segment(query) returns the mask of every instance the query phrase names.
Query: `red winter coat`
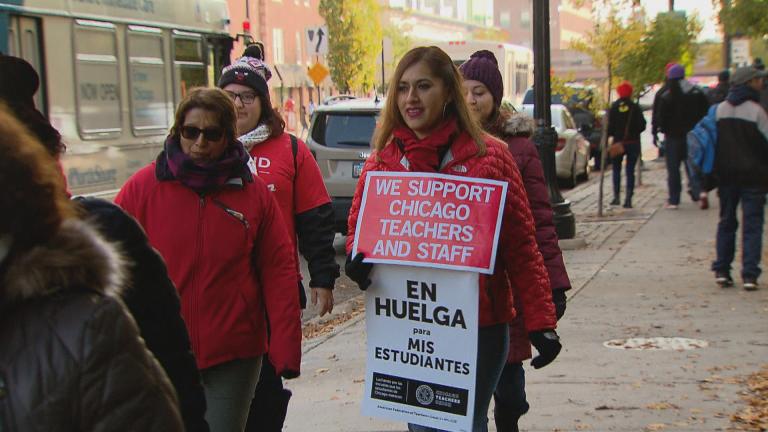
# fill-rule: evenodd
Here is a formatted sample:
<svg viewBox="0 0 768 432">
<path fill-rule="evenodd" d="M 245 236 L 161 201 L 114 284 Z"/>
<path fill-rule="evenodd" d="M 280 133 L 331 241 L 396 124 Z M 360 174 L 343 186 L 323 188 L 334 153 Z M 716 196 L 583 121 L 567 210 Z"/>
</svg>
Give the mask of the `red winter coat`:
<svg viewBox="0 0 768 432">
<path fill-rule="evenodd" d="M 267 312 L 271 331 L 270 358 L 278 373 L 295 376 L 299 374 L 301 334 L 295 256 L 276 201 L 261 178 L 241 186 L 224 186 L 212 193 L 201 195 L 174 179 L 158 180 L 155 162 L 138 172 L 127 181 L 114 201 L 136 218 L 145 229 L 151 243 L 166 260 L 169 274 L 180 294 L 183 316 L 187 326 L 199 368 L 203 369 L 236 359 L 255 357 L 267 353 Z"/>
<path fill-rule="evenodd" d="M 505 144 L 488 135 L 486 140 L 487 150 L 486 155 L 478 156 L 476 144 L 467 133 L 462 133 L 454 141 L 440 168 L 440 173 L 505 181 L 509 183 L 502 221 L 495 274 L 480 276 L 479 323 L 481 327 L 511 322 L 516 315 L 510 280 L 516 287 L 525 320 L 525 326 L 528 331 L 556 328 L 556 319 L 549 282 L 541 255 L 536 244 L 534 222 L 527 202 L 527 198 L 519 171 Z M 348 223 L 347 252 L 351 252 L 366 174 L 370 171 L 408 171 L 403 153 L 396 144 L 391 143 L 379 152 L 374 152 L 366 161 L 352 201 Z"/>
<path fill-rule="evenodd" d="M 519 168 L 528 197 L 536 227 L 536 240 L 548 273 L 552 290 L 559 289 L 569 290 L 571 286 L 560 249 L 558 243 L 558 239 L 553 221 L 553 214 L 542 166 L 536 146 L 527 138 L 522 136 L 505 136 L 504 138 Z M 518 316 L 510 326 L 510 344 L 507 362 L 513 363 L 520 362 L 532 356 L 531 348 L 522 318 Z"/>
</svg>

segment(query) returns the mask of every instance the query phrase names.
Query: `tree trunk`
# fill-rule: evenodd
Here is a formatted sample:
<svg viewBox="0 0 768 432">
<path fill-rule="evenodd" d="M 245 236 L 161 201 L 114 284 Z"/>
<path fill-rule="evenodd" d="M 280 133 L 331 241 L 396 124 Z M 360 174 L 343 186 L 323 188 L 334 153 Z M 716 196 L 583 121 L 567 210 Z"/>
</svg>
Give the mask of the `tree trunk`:
<svg viewBox="0 0 768 432">
<path fill-rule="evenodd" d="M 600 143 L 601 153 L 600 157 L 601 161 L 600 179 L 599 184 L 597 217 L 603 217 L 604 187 L 604 175 L 607 168 L 606 161 L 607 163 L 607 127 L 610 120 L 608 113 L 610 112 L 607 108 L 602 125 L 602 130 Z M 607 106 L 609 109 L 611 105 L 612 71 L 611 62 L 609 58 L 608 63 L 608 81 Z"/>
</svg>

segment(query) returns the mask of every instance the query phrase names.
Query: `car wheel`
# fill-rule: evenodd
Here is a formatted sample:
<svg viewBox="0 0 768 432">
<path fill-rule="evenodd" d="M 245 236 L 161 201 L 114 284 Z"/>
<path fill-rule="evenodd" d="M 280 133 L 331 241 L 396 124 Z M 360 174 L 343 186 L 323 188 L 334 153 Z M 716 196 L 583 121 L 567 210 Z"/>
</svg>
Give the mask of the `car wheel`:
<svg viewBox="0 0 768 432">
<path fill-rule="evenodd" d="M 571 168 L 570 174 L 568 178 L 564 180 L 564 187 L 567 188 L 574 188 L 577 184 L 576 160 L 576 155 L 574 155 L 574 157 Z"/>
<path fill-rule="evenodd" d="M 582 173 L 579 176 L 579 180 L 587 181 L 589 178 L 589 158 L 585 156 L 585 159 Z"/>
</svg>

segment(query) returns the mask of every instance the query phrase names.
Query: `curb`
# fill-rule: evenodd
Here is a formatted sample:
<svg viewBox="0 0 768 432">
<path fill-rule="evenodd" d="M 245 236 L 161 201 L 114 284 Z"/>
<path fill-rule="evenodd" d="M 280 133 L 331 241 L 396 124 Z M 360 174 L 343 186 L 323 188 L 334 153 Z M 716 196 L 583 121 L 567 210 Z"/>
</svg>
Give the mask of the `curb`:
<svg viewBox="0 0 768 432">
<path fill-rule="evenodd" d="M 302 355 L 306 354 L 322 344 L 335 337 L 361 320 L 365 318 L 365 313 L 361 313 L 336 326 L 329 332 L 320 336 L 310 339 L 302 340 Z M 346 306 L 354 302 L 356 302 L 365 295 L 361 291 L 361 293 L 346 300 L 338 305 L 334 305 L 334 308 L 338 308 L 338 310 L 347 310 Z M 335 315 L 329 315 L 331 316 L 320 318 L 322 317 L 317 316 L 302 324 L 303 327 L 308 324 L 315 324 L 333 317 Z"/>
</svg>

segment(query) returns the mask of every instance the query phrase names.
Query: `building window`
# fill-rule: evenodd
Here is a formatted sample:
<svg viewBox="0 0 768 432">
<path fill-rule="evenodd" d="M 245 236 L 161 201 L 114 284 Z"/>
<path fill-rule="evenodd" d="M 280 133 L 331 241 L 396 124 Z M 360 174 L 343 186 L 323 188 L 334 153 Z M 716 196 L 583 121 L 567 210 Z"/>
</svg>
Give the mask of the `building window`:
<svg viewBox="0 0 768 432">
<path fill-rule="evenodd" d="M 296 46 L 296 62 L 297 64 L 301 64 L 303 56 L 302 55 L 302 32 L 298 31 L 297 30 L 295 34 Z"/>
<path fill-rule="evenodd" d="M 511 13 L 508 11 L 504 11 L 499 14 L 499 25 L 502 27 L 510 27 L 511 25 Z"/>
<path fill-rule="evenodd" d="M 273 28 L 272 36 L 273 40 L 273 64 L 285 64 L 284 53 L 284 45 L 283 30 L 279 28 Z"/>
<path fill-rule="evenodd" d="M 115 136 L 121 134 L 121 104 L 119 68 L 117 56 L 115 26 L 109 23 L 77 20 L 75 26 L 75 65 L 77 93 L 77 115 L 79 130 L 84 136 L 99 137 Z"/>
<path fill-rule="evenodd" d="M 523 28 L 530 28 L 531 24 L 531 16 L 529 11 L 522 11 L 520 15 L 520 27 Z"/>
</svg>

